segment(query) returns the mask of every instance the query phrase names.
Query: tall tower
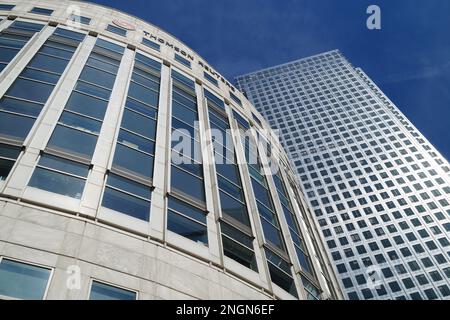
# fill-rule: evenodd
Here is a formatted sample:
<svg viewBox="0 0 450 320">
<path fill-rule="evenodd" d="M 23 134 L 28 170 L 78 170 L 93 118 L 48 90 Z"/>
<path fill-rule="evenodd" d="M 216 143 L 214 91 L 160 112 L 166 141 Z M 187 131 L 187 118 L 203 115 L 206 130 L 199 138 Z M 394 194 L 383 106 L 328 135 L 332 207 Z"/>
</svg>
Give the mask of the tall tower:
<svg viewBox="0 0 450 320">
<path fill-rule="evenodd" d="M 237 77 L 238 87 L 264 116 L 272 127 L 279 130 L 280 139 L 297 171 L 297 175 L 323 235 L 346 297 L 350 299 L 448 299 L 450 295 L 449 283 L 450 273 L 449 257 L 450 253 L 450 166 L 446 160 L 367 76 L 361 69 L 353 67 L 338 50 L 335 50 Z"/>
</svg>

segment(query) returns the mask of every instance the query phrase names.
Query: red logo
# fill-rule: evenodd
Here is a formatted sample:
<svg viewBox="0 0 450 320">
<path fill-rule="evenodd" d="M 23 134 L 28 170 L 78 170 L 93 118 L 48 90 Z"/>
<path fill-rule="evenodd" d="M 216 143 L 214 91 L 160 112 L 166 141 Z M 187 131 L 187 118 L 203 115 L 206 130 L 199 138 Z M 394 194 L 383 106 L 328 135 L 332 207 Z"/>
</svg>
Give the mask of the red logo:
<svg viewBox="0 0 450 320">
<path fill-rule="evenodd" d="M 129 23 L 125 21 L 117 19 L 114 19 L 112 22 L 117 26 L 127 30 L 132 30 L 130 31 L 136 30 L 136 29 L 135 25 Z"/>
</svg>

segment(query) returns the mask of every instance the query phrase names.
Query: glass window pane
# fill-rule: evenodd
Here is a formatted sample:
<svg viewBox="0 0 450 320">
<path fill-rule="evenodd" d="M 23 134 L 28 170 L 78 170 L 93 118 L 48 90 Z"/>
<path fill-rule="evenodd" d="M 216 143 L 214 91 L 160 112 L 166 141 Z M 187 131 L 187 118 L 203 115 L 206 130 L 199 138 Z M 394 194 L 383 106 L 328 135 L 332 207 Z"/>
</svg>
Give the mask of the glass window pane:
<svg viewBox="0 0 450 320">
<path fill-rule="evenodd" d="M 156 109 L 143 104 L 134 99 L 128 98 L 126 102 L 126 107 L 150 117 L 154 119 L 156 119 L 157 110 Z"/>
<path fill-rule="evenodd" d="M 38 32 L 44 27 L 44 25 L 21 21 L 16 21 L 9 27 L 12 28 L 22 29 L 26 30 Z"/>
<path fill-rule="evenodd" d="M 296 246 L 294 246 L 296 251 L 299 262 L 303 270 L 309 273 L 312 273 L 312 271 L 309 259 L 301 250 L 301 249 Z"/>
<path fill-rule="evenodd" d="M 149 221 L 150 213 L 150 202 L 107 187 L 105 190 L 102 203 L 102 206 L 128 215 L 135 218 L 146 221 Z"/>
<path fill-rule="evenodd" d="M 111 42 L 98 38 L 95 45 L 106 49 L 121 54 L 124 52 L 125 48 L 122 46 L 120 46 Z"/>
<path fill-rule="evenodd" d="M 17 113 L 34 116 L 38 116 L 42 108 L 42 105 L 40 104 L 33 103 L 15 99 L 5 97 L 0 100 L 0 110 L 6 110 Z"/>
<path fill-rule="evenodd" d="M 106 57 L 95 53 L 91 53 L 91 55 L 88 59 L 87 61 L 87 65 L 93 66 L 100 69 L 111 72 L 111 73 L 116 74 L 117 74 L 118 70 L 118 61 Z"/>
<path fill-rule="evenodd" d="M 167 229 L 189 239 L 197 242 L 201 242 L 205 244 L 208 244 L 207 234 L 207 230 L 206 226 L 202 225 L 184 217 L 173 212 L 169 210 L 168 214 Z"/>
<path fill-rule="evenodd" d="M 3 62 L 7 63 L 11 61 L 16 55 L 18 52 L 18 50 L 9 48 L 0 47 L 0 61 Z"/>
<path fill-rule="evenodd" d="M 12 48 L 21 49 L 26 43 L 29 39 L 29 37 L 17 35 L 7 34 L 0 34 L 0 46 L 3 46 Z"/>
<path fill-rule="evenodd" d="M 124 112 L 121 125 L 122 127 L 139 134 L 150 138 L 154 139 L 156 135 L 156 121 L 143 116 L 129 110 L 125 109 Z"/>
<path fill-rule="evenodd" d="M 8 160 L 0 158 L 0 181 L 6 179 L 13 166 L 15 162 L 16 161 Z"/>
<path fill-rule="evenodd" d="M 76 41 L 81 41 L 85 38 L 85 34 L 61 28 L 57 28 L 54 32 L 55 35 L 57 35 L 71 39 L 78 40 Z"/>
<path fill-rule="evenodd" d="M 175 118 L 172 118 L 172 128 L 180 130 L 182 133 L 187 134 L 192 138 L 199 138 L 198 133 L 198 129 L 195 129 L 193 126 L 195 124 L 190 125 L 186 123 Z"/>
<path fill-rule="evenodd" d="M 0 112 L 0 135 L 10 138 L 23 141 L 25 139 L 34 123 L 35 119 L 27 117 L 11 114 L 3 112 Z"/>
<path fill-rule="evenodd" d="M 160 49 L 160 45 L 152 41 L 145 38 L 142 39 L 142 44 L 143 44 L 149 47 L 159 51 Z"/>
<path fill-rule="evenodd" d="M 159 88 L 158 78 L 155 78 L 154 76 L 135 68 L 132 74 L 132 80 L 138 83 L 154 90 L 158 92 Z"/>
<path fill-rule="evenodd" d="M 168 197 L 168 205 L 169 209 L 176 211 L 192 218 L 196 220 L 205 224 L 206 224 L 206 214 L 202 211 L 184 202 L 172 197 Z"/>
<path fill-rule="evenodd" d="M 48 144 L 50 146 L 54 148 L 60 149 L 77 154 L 75 155 L 86 157 L 90 159 L 93 155 L 97 140 L 97 136 L 74 129 L 62 126 L 61 125 L 57 125 Z"/>
<path fill-rule="evenodd" d="M 44 154 L 40 159 L 38 165 L 41 166 L 51 168 L 60 171 L 83 177 L 87 177 L 89 169 L 87 165 L 76 162 L 47 154 Z"/>
<path fill-rule="evenodd" d="M 72 21 L 77 22 L 83 24 L 89 25 L 91 20 L 92 19 L 87 17 L 81 16 L 80 16 L 72 14 L 69 19 Z"/>
<path fill-rule="evenodd" d="M 45 53 L 53 56 L 62 58 L 67 59 L 65 60 L 57 59 L 53 57 L 50 57 L 46 55 L 37 55 L 42 59 L 49 59 L 52 61 L 57 61 L 62 64 L 67 64 L 67 60 L 70 60 L 72 56 L 75 49 L 74 47 L 66 46 L 58 44 L 56 44 L 56 46 L 66 48 L 71 50 L 69 51 L 65 50 L 52 46 L 56 43 L 55 42 L 49 41 L 39 50 L 39 53 Z M 64 69 L 64 67 L 61 71 L 61 73 Z M 48 71 L 49 69 L 44 68 Z"/>
<path fill-rule="evenodd" d="M 117 142 L 113 162 L 113 166 L 121 170 L 130 171 L 133 173 L 144 176 L 145 177 L 152 178 L 153 174 L 153 163 L 154 159 L 153 156 L 148 155 L 118 143 Z"/>
<path fill-rule="evenodd" d="M 136 195 L 144 198 L 150 200 L 151 196 L 151 191 L 150 187 L 134 181 L 120 176 L 115 174 L 109 174 L 107 182 L 107 185 Z"/>
<path fill-rule="evenodd" d="M 238 201 L 226 194 L 220 191 L 220 201 L 222 212 L 247 226 L 250 226 L 247 210 L 244 204 Z"/>
<path fill-rule="evenodd" d="M 106 30 L 111 32 L 122 36 L 126 36 L 127 30 L 111 25 L 108 25 Z"/>
<path fill-rule="evenodd" d="M 112 89 L 113 86 L 115 81 L 116 76 L 113 74 L 108 73 L 88 66 L 85 66 L 79 78 L 88 82 L 96 84 L 107 88 Z"/>
<path fill-rule="evenodd" d="M 173 99 L 172 108 L 172 115 L 175 117 L 188 123 L 192 123 L 193 124 L 198 118 L 198 114 L 192 110 L 183 106 L 183 105 L 174 100 Z"/>
<path fill-rule="evenodd" d="M 101 126 L 101 122 L 72 113 L 67 111 L 64 111 L 59 120 L 59 122 L 80 130 L 86 130 L 92 133 L 94 133 L 98 134 L 100 131 Z"/>
<path fill-rule="evenodd" d="M 70 97 L 65 108 L 67 109 L 102 120 L 105 114 L 108 102 L 103 100 L 97 99 L 93 97 L 82 94 L 81 93 L 73 92 Z"/>
<path fill-rule="evenodd" d="M 274 283 L 283 289 L 296 297 L 297 297 L 297 293 L 293 279 L 280 270 L 276 267 L 270 263 L 268 263 L 270 276 L 273 283 Z"/>
<path fill-rule="evenodd" d="M 238 174 L 239 174 L 236 166 L 232 164 L 216 164 L 216 167 L 217 173 L 225 177 L 235 183 L 240 185 L 240 179 Z"/>
<path fill-rule="evenodd" d="M 50 270 L 48 269 L 26 264 L 3 258 L 0 264 L 0 295 L 12 297 L 20 299 L 36 300 L 43 299 L 49 278 L 50 274 Z"/>
<path fill-rule="evenodd" d="M 85 82 L 79 81 L 78 81 L 76 86 L 75 89 L 76 90 L 80 92 L 95 96 L 96 97 L 102 98 L 107 100 L 110 96 L 110 90 L 104 89 L 100 87 L 89 84 Z"/>
<path fill-rule="evenodd" d="M 45 190 L 51 192 L 56 193 L 78 199 L 81 199 L 82 194 L 84 187 L 85 182 L 83 179 L 77 178 L 60 173 L 52 171 L 37 167 L 30 181 L 29 186 L 34 187 Z"/>
<path fill-rule="evenodd" d="M 154 154 L 155 148 L 155 143 L 152 141 L 137 135 L 131 133 L 122 129 L 119 131 L 118 141 L 124 144 L 129 147 L 133 148 L 152 154 Z"/>
<path fill-rule="evenodd" d="M 158 70 L 158 71 L 161 70 L 161 63 L 154 60 L 138 52 L 135 57 L 136 61 L 138 61 L 148 67 Z"/>
<path fill-rule="evenodd" d="M 129 88 L 128 95 L 133 98 L 142 102 L 149 104 L 153 106 L 157 106 L 158 102 L 159 95 L 158 93 L 154 91 L 132 82 Z"/>
<path fill-rule="evenodd" d="M 171 184 L 172 188 L 176 189 L 184 193 L 200 200 L 205 201 L 204 187 L 203 180 L 198 178 L 179 169 L 176 166 L 172 165 L 171 180 Z"/>
<path fill-rule="evenodd" d="M 176 91 L 176 88 L 174 88 L 173 95 L 173 100 L 178 102 L 191 109 L 196 112 L 197 112 L 197 107 L 196 102 L 194 97 L 187 98 L 188 94 L 186 93 L 180 93 Z"/>
<path fill-rule="evenodd" d="M 46 46 L 50 46 L 54 48 L 63 50 L 68 51 L 72 56 L 76 49 L 76 47 L 61 43 L 62 42 L 50 41 L 52 40 L 47 40 L 45 44 Z M 67 58 L 70 59 L 71 55 Z"/>
<path fill-rule="evenodd" d="M 136 300 L 136 294 L 135 292 L 123 289 L 113 286 L 105 284 L 95 281 L 92 282 L 90 296 L 90 300 Z"/>
<path fill-rule="evenodd" d="M 5 144 L 0 144 L 0 157 L 2 157 L 12 159 L 16 159 L 19 155 L 21 151 L 21 148 L 19 147 L 9 145 Z"/>
<path fill-rule="evenodd" d="M 275 217 L 274 213 L 267 208 L 258 201 L 257 202 L 258 213 L 263 217 L 269 221 L 273 224 L 277 226 L 278 226 L 277 220 Z"/>
<path fill-rule="evenodd" d="M 273 208 L 272 201 L 271 202 L 269 191 L 266 189 L 260 184 L 254 180 L 252 178 L 252 183 L 253 189 L 256 199 L 263 203 L 265 205 L 269 208 Z"/>
<path fill-rule="evenodd" d="M 56 72 L 54 73 L 62 74 L 69 61 L 50 56 L 39 53 L 35 55 L 31 61 L 28 66 L 33 67 L 44 70 L 49 71 Z"/>
<path fill-rule="evenodd" d="M 236 198 L 242 201 L 244 201 L 244 195 L 243 197 L 242 189 L 223 178 L 219 176 L 218 177 L 218 185 L 220 189 L 226 192 Z"/>
<path fill-rule="evenodd" d="M 37 70 L 35 69 L 27 68 L 22 72 L 21 76 L 23 77 L 30 78 L 35 80 L 48 82 L 53 84 L 57 83 L 60 77 L 59 75 L 53 74 L 46 72 Z"/>
<path fill-rule="evenodd" d="M 231 240 L 226 237 L 222 236 L 222 241 L 223 245 L 224 255 L 253 270 L 257 272 L 257 266 L 255 257 L 254 252 L 236 242 Z"/>
<path fill-rule="evenodd" d="M 203 177 L 202 170 L 203 169 L 201 164 L 194 163 L 193 160 L 187 158 L 179 153 L 177 153 L 174 151 L 172 151 L 172 160 L 175 155 L 187 163 L 176 164 L 176 166 L 195 175 L 199 177 Z"/>
<path fill-rule="evenodd" d="M 45 103 L 53 90 L 54 86 L 37 82 L 35 81 L 18 78 L 12 85 L 8 91 L 7 91 L 6 95 L 25 99 L 38 102 Z"/>
<path fill-rule="evenodd" d="M 281 238 L 281 234 L 278 229 L 277 229 L 271 224 L 264 219 L 261 219 L 262 226 L 265 238 L 269 242 L 281 249 L 284 250 L 284 246 L 283 241 Z"/>
<path fill-rule="evenodd" d="M 53 10 L 39 7 L 35 7 L 29 12 L 43 15 L 51 15 L 53 12 Z"/>
</svg>

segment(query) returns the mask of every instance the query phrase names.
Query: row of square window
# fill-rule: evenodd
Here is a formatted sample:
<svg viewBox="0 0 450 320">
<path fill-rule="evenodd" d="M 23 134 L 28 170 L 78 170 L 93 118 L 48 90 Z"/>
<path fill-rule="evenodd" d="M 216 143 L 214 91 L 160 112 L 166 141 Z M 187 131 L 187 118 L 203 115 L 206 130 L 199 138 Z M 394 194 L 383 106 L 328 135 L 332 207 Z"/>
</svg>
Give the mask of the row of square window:
<svg viewBox="0 0 450 320">
<path fill-rule="evenodd" d="M 376 239 L 385 249 L 391 248 L 393 245 L 389 237 L 384 239 L 378 238 L 385 235 L 385 233 L 377 233 L 378 237 Z M 439 243 L 442 247 L 450 247 L 450 240 L 444 236 L 437 239 Z M 430 240 L 425 243 L 429 251 L 437 250 L 439 249 L 434 240 Z M 343 236 L 338 239 L 341 248 L 344 246 L 351 245 L 347 237 Z M 424 229 L 416 231 L 423 240 L 430 237 L 429 233 Z M 373 235 L 369 230 L 361 232 L 365 240 L 375 239 Z M 353 243 L 357 243 L 361 241 L 361 236 L 357 233 L 349 235 Z M 420 244 L 416 244 L 412 246 L 416 252 L 419 254 L 424 252 L 424 247 Z M 368 244 L 371 251 L 377 251 L 381 249 L 375 241 Z M 326 242 L 328 247 L 332 249 L 338 248 L 335 240 L 331 239 Z M 414 233 L 410 232 L 405 235 L 410 242 L 418 240 Z M 393 238 L 397 245 L 405 243 L 403 239 L 400 235 Z M 334 260 L 338 260 L 343 259 L 338 250 L 332 253 Z M 390 251 L 388 254 L 391 260 L 395 260 L 399 258 L 395 251 Z M 409 248 L 402 251 L 402 256 L 410 256 Z M 352 255 L 353 253 L 351 249 L 345 251 L 347 257 Z M 450 254 L 449 250 L 448 254 Z"/>
<path fill-rule="evenodd" d="M 243 82 L 252 81 L 252 80 L 275 75 L 282 73 L 288 72 L 293 70 L 297 70 L 300 68 L 311 67 L 315 67 L 319 66 L 323 63 L 332 62 L 337 62 L 343 58 L 341 54 L 335 53 L 328 53 L 312 58 L 302 59 L 298 61 L 292 62 L 285 65 L 271 68 L 267 70 L 259 71 L 249 75 L 239 77 L 237 81 Z"/>
<path fill-rule="evenodd" d="M 423 269 L 416 260 L 413 260 L 408 262 L 407 261 L 408 267 L 411 271 L 410 273 L 414 273 L 422 270 Z M 402 275 L 408 273 L 408 272 L 402 263 L 393 266 L 395 271 L 397 275 Z M 354 272 L 361 269 L 358 261 L 356 260 L 347 261 L 347 262 L 351 270 Z M 337 263 L 336 267 L 339 274 L 345 274 L 349 272 L 345 264 L 346 263 Z M 433 256 L 439 265 L 441 265 L 448 263 L 443 254 L 438 254 Z M 377 263 L 381 266 L 387 262 L 382 254 L 378 254 L 374 256 Z M 362 264 L 366 267 L 370 267 L 373 263 L 369 257 L 361 257 Z M 433 266 L 431 259 L 425 257 L 421 261 L 425 268 L 429 268 Z M 382 269 L 383 275 L 386 278 L 394 277 L 389 266 L 386 268 Z M 437 271 L 433 271 L 435 281 L 441 281 L 442 278 Z M 441 269 L 448 278 L 450 277 L 450 267 L 448 267 Z"/>
<path fill-rule="evenodd" d="M 354 223 L 358 223 L 357 224 L 360 229 L 370 228 L 365 219 L 363 219 L 350 222 L 345 224 L 348 233 L 356 230 Z M 443 231 L 436 225 L 428 226 L 434 235 L 440 235 Z M 344 228 L 340 225 L 334 226 L 334 231 L 335 235 L 339 235 L 344 233 Z M 394 233 L 398 232 L 398 231 L 394 224 L 390 224 L 385 227 L 390 233 Z M 410 228 L 405 220 L 397 223 L 402 230 L 406 230 Z M 372 226 L 379 225 L 379 221 L 376 217 L 372 217 L 367 220 Z M 428 224 L 434 224 L 434 221 L 430 215 L 427 215 L 422 217 L 424 221 Z M 418 217 L 410 220 L 411 224 L 417 227 L 421 225 Z M 375 232 L 376 232 L 378 236 L 382 236 L 386 234 L 384 230 L 380 227 L 381 228 L 375 228 Z M 445 231 L 450 232 L 450 223 L 446 222 L 441 225 L 441 226 Z M 323 233 L 326 238 L 333 236 L 329 229 L 323 229 Z M 391 221 L 387 214 L 383 214 L 382 219 L 386 222 Z M 440 211 L 438 216 L 436 215 L 438 219 L 443 220 L 446 218 Z M 334 224 L 337 220 L 337 216 L 333 216 L 329 219 Z M 325 219 L 320 219 L 322 225 L 324 220 Z M 349 219 L 348 213 L 347 215 L 346 219 Z M 370 239 L 370 235 L 368 234 L 368 239 Z"/>
<path fill-rule="evenodd" d="M 17 299 L 32 300 L 40 300 L 45 298 L 53 271 L 51 268 L 26 263 L 12 259 L 6 258 L 0 258 L 0 296 L 8 297 Z M 92 279 L 90 287 L 89 300 L 137 300 L 137 292 L 111 285 L 101 281 Z"/>
<path fill-rule="evenodd" d="M 282 87 L 284 83 L 291 83 L 306 82 L 310 85 L 314 83 L 323 83 L 321 79 L 325 79 L 325 83 L 331 79 L 337 79 L 337 76 L 343 77 L 351 79 L 355 79 L 355 77 L 344 63 L 340 62 L 324 65 L 312 64 L 308 68 L 294 69 L 284 72 L 283 72 L 278 75 L 266 75 L 262 73 L 254 77 L 242 78 L 238 78 L 238 82 L 242 86 L 246 86 L 249 91 L 259 89 L 267 87 L 273 88 Z"/>
<path fill-rule="evenodd" d="M 409 294 L 409 299 L 414 300 L 423 300 L 425 294 L 425 298 L 429 300 L 433 300 L 438 299 L 438 296 L 433 288 L 424 289 L 422 294 L 416 291 Z M 437 287 L 442 297 L 447 298 L 450 294 L 450 288 L 446 285 L 442 285 Z M 374 293 L 370 289 L 366 288 L 361 290 L 362 297 L 366 300 L 374 298 Z M 395 281 L 388 284 L 392 292 L 396 293 L 401 291 L 400 285 Z M 350 300 L 359 300 L 360 298 L 357 292 L 353 291 L 348 291 L 347 295 Z M 381 297 L 386 296 L 387 292 L 384 286 L 382 286 L 374 291 Z M 397 300 L 406 300 L 408 299 L 405 295 L 401 295 L 394 298 Z M 406 280 L 405 286 L 409 285 L 410 281 Z"/>
</svg>

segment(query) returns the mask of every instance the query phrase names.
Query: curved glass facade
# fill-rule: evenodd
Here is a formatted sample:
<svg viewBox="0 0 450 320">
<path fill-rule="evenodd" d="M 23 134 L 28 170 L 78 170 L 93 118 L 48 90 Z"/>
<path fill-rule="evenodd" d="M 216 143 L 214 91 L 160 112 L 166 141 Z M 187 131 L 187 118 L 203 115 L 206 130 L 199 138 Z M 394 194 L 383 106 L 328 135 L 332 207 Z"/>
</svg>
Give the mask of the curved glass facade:
<svg viewBox="0 0 450 320">
<path fill-rule="evenodd" d="M 67 1 L 48 1 L 45 7 L 37 7 L 18 1 L 5 1 L 0 9 L 0 218 L 17 211 L 15 218 L 21 221 L 21 213 L 33 210 L 48 217 L 26 224 L 30 237 L 14 238 L 18 231 L 1 239 L 18 246 L 29 246 L 33 252 L 18 256 L 0 246 L 0 266 L 43 270 L 39 279 L 40 291 L 35 293 L 36 298 L 65 298 L 72 293 L 56 291 L 58 268 L 55 264 L 35 260 L 37 253 L 43 251 L 66 255 L 80 264 L 97 264 L 118 272 L 113 278 L 81 268 L 84 286 L 77 298 L 148 298 L 165 296 L 159 288 L 150 295 L 141 285 L 124 285 L 125 279 L 136 277 L 147 286 L 162 287 L 197 298 L 223 298 L 227 297 L 297 299 L 340 299 L 341 295 L 323 249 L 322 241 L 304 201 L 286 155 L 271 130 L 243 95 L 180 41 L 147 23 L 120 12 L 104 15 L 109 9 L 92 4 Z M 162 264 L 168 255 L 208 268 L 197 280 L 185 278 L 194 284 L 194 289 L 172 282 L 193 267 L 182 263 L 156 285 L 154 267 Z M 206 276 L 213 271 L 245 288 L 240 293 L 224 295 L 224 285 Z M 66 239 L 78 230 L 67 226 L 83 224 L 76 238 L 80 242 L 78 250 L 66 252 L 73 243 Z M 94 256 L 85 256 L 90 249 L 81 249 L 86 241 L 97 241 L 100 247 Z M 66 233 L 57 248 L 43 250 L 51 237 L 54 247 L 62 225 Z M 42 238 L 36 227 L 49 228 L 47 238 Z M 113 242 L 119 237 L 117 248 L 99 244 Z M 62 219 L 58 226 L 50 227 L 52 219 Z M 8 296 L 8 287 L 4 286 L 1 293 Z M 207 292 L 202 291 L 206 281 Z"/>
</svg>

